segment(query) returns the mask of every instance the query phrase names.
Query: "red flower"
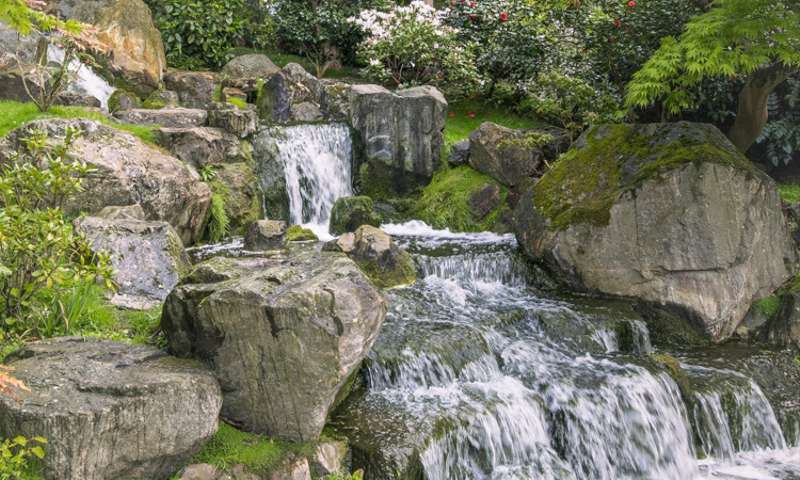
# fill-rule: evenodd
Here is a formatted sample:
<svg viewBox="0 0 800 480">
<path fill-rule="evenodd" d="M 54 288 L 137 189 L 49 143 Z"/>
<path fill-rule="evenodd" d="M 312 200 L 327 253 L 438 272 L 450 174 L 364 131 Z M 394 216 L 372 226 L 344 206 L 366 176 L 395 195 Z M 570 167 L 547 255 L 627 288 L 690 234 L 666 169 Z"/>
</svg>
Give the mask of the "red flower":
<svg viewBox="0 0 800 480">
<path fill-rule="evenodd" d="M 501 22 L 505 22 L 508 21 L 509 17 L 509 16 L 508 12 L 504 12 L 506 11 L 500 13 L 499 18 Z"/>
<path fill-rule="evenodd" d="M 470 2 L 470 6 L 471 8 L 475 8 L 476 7 L 476 3 L 473 1 L 474 2 Z"/>
<path fill-rule="evenodd" d="M 451 110 L 448 114 L 448 115 L 450 118 L 454 118 L 456 117 L 456 113 L 452 111 Z"/>
<path fill-rule="evenodd" d="M 477 15 L 473 13 L 471 14 L 469 14 L 469 18 L 474 21 L 475 20 L 477 19 Z"/>
<path fill-rule="evenodd" d="M 626 4 L 629 5 L 627 6 L 632 8 L 637 6 L 637 2 L 633 0 L 631 0 Z"/>
<path fill-rule="evenodd" d="M 476 113 L 474 112 L 468 112 L 468 117 L 472 119 L 476 118 Z"/>
<path fill-rule="evenodd" d="M 621 20 L 619 19 L 615 19 L 613 23 L 616 28 L 620 28 L 621 26 Z"/>
</svg>

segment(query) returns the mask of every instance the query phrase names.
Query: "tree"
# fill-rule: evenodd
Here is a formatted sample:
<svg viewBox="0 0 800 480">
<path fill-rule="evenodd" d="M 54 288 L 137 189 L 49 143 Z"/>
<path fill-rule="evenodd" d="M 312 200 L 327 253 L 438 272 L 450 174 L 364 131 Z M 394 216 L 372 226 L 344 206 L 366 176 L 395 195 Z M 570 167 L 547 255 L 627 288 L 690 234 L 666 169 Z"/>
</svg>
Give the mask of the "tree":
<svg viewBox="0 0 800 480">
<path fill-rule="evenodd" d="M 684 32 L 678 38 L 668 37 L 662 40 L 661 46 L 635 75 L 627 88 L 626 104 L 630 107 L 646 107 L 662 101 L 663 112 L 673 115 L 696 106 L 696 99 L 692 93 L 692 88 L 708 78 L 740 76 L 745 79 L 745 85 L 739 93 L 736 121 L 727 135 L 736 146 L 745 152 L 758 139 L 768 119 L 767 98 L 792 72 L 800 69 L 800 0 L 714 0 L 709 10 L 689 21 Z"/>
</svg>

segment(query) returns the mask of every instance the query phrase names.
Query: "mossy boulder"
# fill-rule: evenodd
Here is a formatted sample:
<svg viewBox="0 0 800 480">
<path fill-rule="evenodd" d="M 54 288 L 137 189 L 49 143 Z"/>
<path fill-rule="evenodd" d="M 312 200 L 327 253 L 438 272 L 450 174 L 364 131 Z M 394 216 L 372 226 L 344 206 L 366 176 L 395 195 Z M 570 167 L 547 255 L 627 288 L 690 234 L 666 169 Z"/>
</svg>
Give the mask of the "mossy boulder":
<svg viewBox="0 0 800 480">
<path fill-rule="evenodd" d="M 113 113 L 118 111 L 135 109 L 142 107 L 142 101 L 137 95 L 124 89 L 116 89 L 109 98 L 108 103 L 108 108 L 109 112 Z"/>
<path fill-rule="evenodd" d="M 682 122 L 669 124 L 593 126 L 538 182 L 524 189 L 514 213 L 514 231 L 525 253 L 559 276 L 564 283 L 579 290 L 632 298 L 676 308 L 717 342 L 730 336 L 744 318 L 753 300 L 767 296 L 790 277 L 795 258 L 775 183 L 757 169 L 712 125 Z"/>
<path fill-rule="evenodd" d="M 362 225 L 370 225 L 376 227 L 380 226 L 381 221 L 378 215 L 374 211 L 374 207 L 372 199 L 366 196 L 342 197 L 336 201 L 331 212 L 330 227 L 330 232 L 335 235 L 339 235 L 348 232 L 353 232 Z"/>
<path fill-rule="evenodd" d="M 362 270 L 368 275 L 375 285 L 381 288 L 388 288 L 412 284 L 416 279 L 416 270 L 411 256 L 405 251 L 395 244 L 391 236 L 379 229 L 369 225 L 363 225 L 353 232 L 347 233 L 325 245 L 325 250 L 331 251 L 344 252 L 357 263 Z"/>
<path fill-rule="evenodd" d="M 319 239 L 315 233 L 311 230 L 303 227 L 299 225 L 291 225 L 286 231 L 285 237 L 287 242 L 297 242 L 314 241 L 318 241 Z"/>
<path fill-rule="evenodd" d="M 507 204 L 509 190 L 492 178 L 466 165 L 464 166 L 440 170 L 423 190 L 413 209 L 413 216 L 437 228 L 446 228 L 456 231 L 492 231 L 501 232 L 508 231 L 507 220 L 510 216 L 510 210 Z"/>
</svg>

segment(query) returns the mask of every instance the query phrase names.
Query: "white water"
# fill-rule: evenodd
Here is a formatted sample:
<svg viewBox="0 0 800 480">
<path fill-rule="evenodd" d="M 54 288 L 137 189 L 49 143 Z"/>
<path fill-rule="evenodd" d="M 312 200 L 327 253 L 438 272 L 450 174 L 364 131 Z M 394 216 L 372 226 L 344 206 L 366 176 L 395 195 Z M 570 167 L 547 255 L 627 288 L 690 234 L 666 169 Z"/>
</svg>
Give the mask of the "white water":
<svg viewBox="0 0 800 480">
<path fill-rule="evenodd" d="M 311 229 L 322 240 L 330 240 L 329 225 L 331 211 L 336 200 L 340 198 L 353 195 L 352 184 L 352 142 L 349 128 L 343 124 L 321 124 L 317 125 L 301 125 L 282 128 L 276 138 L 280 158 L 285 167 L 286 185 L 289 198 L 290 214 L 290 222 Z"/>
<path fill-rule="evenodd" d="M 73 59 L 68 66 L 68 70 L 76 78 L 70 83 L 67 92 L 91 96 L 99 100 L 103 110 L 107 110 L 108 106 L 108 100 L 116 89 L 98 75 L 88 66 L 83 64 L 77 60 Z M 65 55 L 62 48 L 52 45 L 48 45 L 48 60 L 61 64 L 64 60 Z"/>
<path fill-rule="evenodd" d="M 619 348 L 614 329 L 584 330 L 593 321 L 568 304 L 540 297 L 525 285 L 523 271 L 513 255 L 514 239 L 490 234 L 468 235 L 433 230 L 421 223 L 388 226 L 388 230 L 415 255 L 421 279 L 415 286 L 387 292 L 390 309 L 383 332 L 370 358 L 367 402 L 373 400 L 435 425 L 446 425 L 439 433 L 423 432 L 419 458 L 427 480 L 510 480 L 514 479 L 619 480 L 738 479 L 797 480 L 800 450 L 787 448 L 773 410 L 756 384 L 734 372 L 687 366 L 689 374 L 724 380 L 720 390 L 711 389 L 697 395 L 697 414 L 708 420 L 700 424 L 701 448 L 709 450 L 709 459 L 697 461 L 688 409 L 675 382 L 665 373 L 654 372 L 611 353 Z M 642 355 L 652 350 L 645 323 L 631 321 L 633 348 Z M 732 398 L 728 412 L 719 399 Z M 583 343 L 567 336 L 586 336 Z M 580 345 L 595 345 L 588 352 Z"/>
</svg>

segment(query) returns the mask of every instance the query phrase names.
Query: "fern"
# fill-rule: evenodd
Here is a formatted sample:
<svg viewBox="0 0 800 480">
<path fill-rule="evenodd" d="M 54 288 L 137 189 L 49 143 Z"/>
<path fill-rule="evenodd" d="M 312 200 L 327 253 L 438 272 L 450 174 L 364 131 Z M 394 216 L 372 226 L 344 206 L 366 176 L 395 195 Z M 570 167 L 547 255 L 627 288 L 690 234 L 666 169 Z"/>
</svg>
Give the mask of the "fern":
<svg viewBox="0 0 800 480">
<path fill-rule="evenodd" d="M 210 220 L 207 228 L 208 240 L 212 243 L 216 243 L 221 241 L 229 234 L 230 222 L 227 214 L 225 210 L 225 203 L 224 196 L 218 193 L 214 193 L 212 196 Z"/>
<path fill-rule="evenodd" d="M 800 74 L 787 80 L 786 88 L 772 94 L 768 101 L 769 114 L 771 121 L 766 125 L 762 134 L 758 141 L 766 146 L 767 159 L 776 167 L 782 164 L 787 165 L 800 151 L 800 108 Z"/>
</svg>

